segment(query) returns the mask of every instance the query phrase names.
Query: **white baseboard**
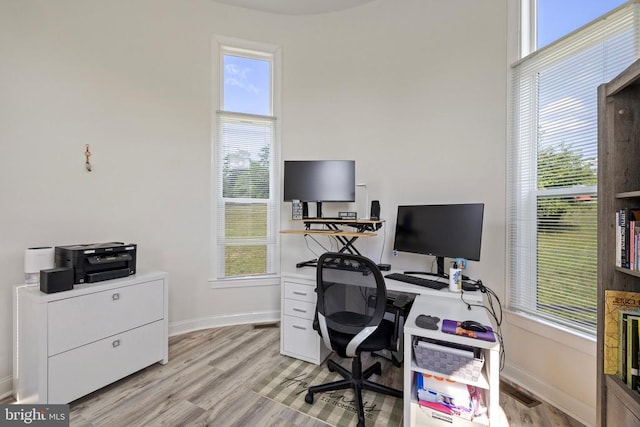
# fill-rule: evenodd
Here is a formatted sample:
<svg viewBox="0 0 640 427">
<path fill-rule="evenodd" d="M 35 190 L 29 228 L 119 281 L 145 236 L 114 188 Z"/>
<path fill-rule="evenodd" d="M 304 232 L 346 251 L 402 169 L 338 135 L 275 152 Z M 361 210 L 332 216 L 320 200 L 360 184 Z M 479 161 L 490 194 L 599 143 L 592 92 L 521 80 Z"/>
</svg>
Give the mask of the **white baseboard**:
<svg viewBox="0 0 640 427">
<path fill-rule="evenodd" d="M 528 373 L 515 366 L 506 363 L 504 368 L 500 375 L 503 378 L 531 392 L 537 397 L 554 406 L 583 424 L 590 427 L 595 426 L 596 415 L 596 411 L 595 407 L 590 406 L 568 394 L 539 380 Z"/>
<path fill-rule="evenodd" d="M 279 322 L 281 318 L 280 311 L 272 311 L 215 316 L 170 323 L 169 328 L 169 335 L 172 336 L 203 329 L 213 328 L 227 326 L 245 324 L 254 324 Z"/>
<path fill-rule="evenodd" d="M 0 400 L 1 400 L 12 395 L 12 389 L 13 385 L 12 376 L 10 376 L 0 379 Z"/>
</svg>

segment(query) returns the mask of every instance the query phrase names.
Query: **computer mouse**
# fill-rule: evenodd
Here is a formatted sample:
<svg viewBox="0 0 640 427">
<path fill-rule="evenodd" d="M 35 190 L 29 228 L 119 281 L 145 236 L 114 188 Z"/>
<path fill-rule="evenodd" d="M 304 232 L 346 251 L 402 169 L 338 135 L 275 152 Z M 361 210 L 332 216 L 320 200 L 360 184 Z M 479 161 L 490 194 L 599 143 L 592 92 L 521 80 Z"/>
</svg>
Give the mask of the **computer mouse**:
<svg viewBox="0 0 640 427">
<path fill-rule="evenodd" d="M 483 325 L 476 321 L 469 320 L 461 322 L 460 327 L 466 330 L 477 332 L 486 332 L 487 328 Z"/>
</svg>

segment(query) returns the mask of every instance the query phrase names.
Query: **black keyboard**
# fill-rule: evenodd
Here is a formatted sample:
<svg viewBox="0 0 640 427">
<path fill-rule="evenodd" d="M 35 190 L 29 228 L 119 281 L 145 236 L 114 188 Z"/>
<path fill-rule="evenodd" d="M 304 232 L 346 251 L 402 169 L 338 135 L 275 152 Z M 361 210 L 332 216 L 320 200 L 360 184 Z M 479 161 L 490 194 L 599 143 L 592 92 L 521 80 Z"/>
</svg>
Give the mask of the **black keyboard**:
<svg viewBox="0 0 640 427">
<path fill-rule="evenodd" d="M 400 273 L 391 273 L 384 276 L 386 278 L 416 285 L 433 289 L 439 290 L 448 287 L 448 283 L 430 279 L 412 276 Z"/>
</svg>

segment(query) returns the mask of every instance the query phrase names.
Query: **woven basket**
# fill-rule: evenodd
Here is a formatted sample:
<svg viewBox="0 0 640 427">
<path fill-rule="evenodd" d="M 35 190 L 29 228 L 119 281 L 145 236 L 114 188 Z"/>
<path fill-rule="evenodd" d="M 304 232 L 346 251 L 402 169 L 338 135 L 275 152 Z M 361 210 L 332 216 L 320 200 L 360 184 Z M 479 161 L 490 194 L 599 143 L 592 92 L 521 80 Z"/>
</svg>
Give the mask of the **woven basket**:
<svg viewBox="0 0 640 427">
<path fill-rule="evenodd" d="M 435 344 L 419 345 L 416 342 L 413 347 L 416 363 L 420 368 L 444 374 L 444 375 L 457 377 L 469 381 L 477 381 L 481 374 L 484 363 L 484 358 L 481 353 L 480 358 L 468 357 L 460 354 L 453 349 Z"/>
</svg>

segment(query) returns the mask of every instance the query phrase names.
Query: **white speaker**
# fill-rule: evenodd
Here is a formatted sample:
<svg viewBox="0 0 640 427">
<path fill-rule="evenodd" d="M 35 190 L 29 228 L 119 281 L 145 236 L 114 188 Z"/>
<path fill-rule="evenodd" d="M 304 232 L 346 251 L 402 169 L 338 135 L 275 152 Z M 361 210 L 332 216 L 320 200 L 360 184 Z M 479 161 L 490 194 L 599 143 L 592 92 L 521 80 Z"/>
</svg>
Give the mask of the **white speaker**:
<svg viewBox="0 0 640 427">
<path fill-rule="evenodd" d="M 54 247 L 34 247 L 26 249 L 24 262 L 25 280 L 25 284 L 38 284 L 40 280 L 40 270 L 49 269 L 54 268 Z"/>
</svg>

